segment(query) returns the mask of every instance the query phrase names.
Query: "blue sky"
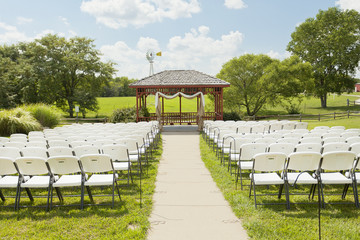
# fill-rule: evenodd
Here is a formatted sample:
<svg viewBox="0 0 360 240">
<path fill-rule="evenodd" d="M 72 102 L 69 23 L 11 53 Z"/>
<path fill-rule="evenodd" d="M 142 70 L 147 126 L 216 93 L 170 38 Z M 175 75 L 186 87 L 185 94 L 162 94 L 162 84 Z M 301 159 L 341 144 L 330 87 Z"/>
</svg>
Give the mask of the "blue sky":
<svg viewBox="0 0 360 240">
<path fill-rule="evenodd" d="M 360 0 L 354 0 L 82 0 L 0 0 L 0 44 L 12 44 L 22 41 L 32 41 L 49 33 L 56 34 L 69 38 L 75 36 L 87 37 L 95 40 L 96 48 L 100 50 L 104 61 L 110 60 L 116 63 L 117 75 L 140 79 L 147 76 L 149 72 L 149 64 L 144 56 L 148 49 L 162 52 L 163 56 L 155 59 L 154 67 L 155 73 L 163 70 L 176 69 L 193 69 L 215 76 L 220 70 L 222 65 L 233 57 L 237 57 L 246 53 L 265 54 L 278 59 L 284 59 L 290 55 L 285 49 L 296 26 L 302 23 L 306 18 L 315 17 L 320 9 L 325 10 L 331 7 L 337 6 L 342 9 L 354 9 L 360 11 Z"/>
</svg>

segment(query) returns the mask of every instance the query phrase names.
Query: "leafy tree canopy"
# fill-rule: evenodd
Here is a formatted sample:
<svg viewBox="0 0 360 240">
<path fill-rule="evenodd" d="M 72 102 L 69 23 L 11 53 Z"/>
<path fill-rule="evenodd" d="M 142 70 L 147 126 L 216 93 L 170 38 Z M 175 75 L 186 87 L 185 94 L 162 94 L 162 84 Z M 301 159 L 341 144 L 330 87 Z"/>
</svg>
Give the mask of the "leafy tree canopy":
<svg viewBox="0 0 360 240">
<path fill-rule="evenodd" d="M 327 93 L 332 92 L 340 93 L 349 89 L 353 89 L 354 83 L 353 77 L 360 61 L 360 14 L 354 10 L 341 10 L 337 8 L 330 8 L 326 11 L 320 10 L 315 18 L 310 18 L 296 28 L 295 32 L 291 35 L 292 39 L 289 43 L 287 49 L 294 54 L 298 55 L 302 60 L 308 62 L 312 65 L 314 72 L 315 85 L 314 92 L 321 100 L 322 107 L 326 107 Z"/>
</svg>

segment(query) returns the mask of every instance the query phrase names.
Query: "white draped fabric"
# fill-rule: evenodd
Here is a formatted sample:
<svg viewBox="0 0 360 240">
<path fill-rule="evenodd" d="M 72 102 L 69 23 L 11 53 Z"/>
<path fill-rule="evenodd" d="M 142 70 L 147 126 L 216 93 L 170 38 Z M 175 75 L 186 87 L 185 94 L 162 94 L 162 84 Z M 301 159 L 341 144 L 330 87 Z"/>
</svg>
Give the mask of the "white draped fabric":
<svg viewBox="0 0 360 240">
<path fill-rule="evenodd" d="M 172 99 L 179 96 L 180 95 L 185 98 L 190 99 L 192 99 L 199 96 L 200 94 L 200 107 L 199 107 L 197 115 L 199 120 L 198 127 L 200 129 L 202 129 L 203 123 L 203 116 L 205 112 L 205 99 L 203 93 L 201 92 L 196 93 L 192 95 L 188 95 L 181 92 L 179 92 L 173 95 L 166 95 L 160 92 L 157 92 L 155 96 L 155 104 L 157 119 L 160 124 L 161 124 L 161 104 L 159 100 L 159 97 L 162 97 L 168 99 Z"/>
</svg>

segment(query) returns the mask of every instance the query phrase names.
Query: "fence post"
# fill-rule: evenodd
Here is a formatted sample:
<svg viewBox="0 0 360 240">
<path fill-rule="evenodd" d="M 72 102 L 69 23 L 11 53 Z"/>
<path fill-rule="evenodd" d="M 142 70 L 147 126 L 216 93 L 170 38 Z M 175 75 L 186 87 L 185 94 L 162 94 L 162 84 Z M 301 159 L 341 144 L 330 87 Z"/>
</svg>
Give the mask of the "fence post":
<svg viewBox="0 0 360 240">
<path fill-rule="evenodd" d="M 300 112 L 300 122 L 302 122 L 302 114 Z"/>
<path fill-rule="evenodd" d="M 334 112 L 334 121 L 336 118 L 336 112 Z"/>
<path fill-rule="evenodd" d="M 318 114 L 318 121 L 320 121 L 320 114 Z"/>
<path fill-rule="evenodd" d="M 349 115 L 350 111 L 348 109 L 347 114 L 347 115 L 349 119 Z"/>
</svg>

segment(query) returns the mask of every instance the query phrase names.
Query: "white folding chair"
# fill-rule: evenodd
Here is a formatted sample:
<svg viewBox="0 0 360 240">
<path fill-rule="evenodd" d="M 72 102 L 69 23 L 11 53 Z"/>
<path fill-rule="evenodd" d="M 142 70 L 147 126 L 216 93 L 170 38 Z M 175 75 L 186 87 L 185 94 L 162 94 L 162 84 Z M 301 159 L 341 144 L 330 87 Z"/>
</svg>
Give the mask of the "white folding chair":
<svg viewBox="0 0 360 240">
<path fill-rule="evenodd" d="M 64 201 L 62 194 L 60 192 L 60 188 L 67 187 L 81 187 L 81 198 L 80 205 L 83 210 L 83 204 L 82 206 L 83 201 L 84 191 L 84 184 L 86 176 L 87 175 L 83 174 L 80 167 L 79 158 L 72 156 L 55 156 L 47 159 L 47 163 L 49 167 L 52 178 L 56 175 L 60 176 L 53 184 L 51 189 L 50 198 L 50 211 L 53 205 L 53 188 L 55 188 L 57 192 L 58 196 L 60 196 L 60 202 Z"/>
<path fill-rule="evenodd" d="M 342 142 L 331 142 L 333 143 L 328 143 L 324 144 L 322 149 L 322 153 L 325 153 L 335 151 L 349 151 L 350 145 L 348 143 Z"/>
<path fill-rule="evenodd" d="M 346 138 L 346 142 L 351 145 L 351 144 L 356 143 L 360 143 L 360 137 L 348 137 L 350 138 Z"/>
<path fill-rule="evenodd" d="M 25 157 L 38 157 L 46 159 L 48 158 L 47 151 L 47 149 L 42 147 L 25 147 L 21 149 L 22 156 Z"/>
<path fill-rule="evenodd" d="M 47 150 L 49 157 L 64 156 L 74 156 L 73 151 L 73 149 L 68 147 L 56 146 L 58 147 L 51 147 L 47 149 Z"/>
<path fill-rule="evenodd" d="M 284 186 L 284 180 L 279 176 L 278 172 L 282 173 L 284 171 L 285 163 L 287 156 L 283 153 L 278 153 L 274 152 L 270 153 L 260 153 L 253 156 L 252 165 L 253 163 L 251 174 L 250 173 L 251 185 L 249 195 L 250 198 L 253 189 L 255 208 L 257 208 L 257 205 L 264 205 L 265 203 L 261 204 L 257 203 L 257 196 L 262 196 L 256 194 L 256 186 L 264 186 L 275 185 Z M 287 185 L 285 183 L 285 187 L 286 203 L 288 209 L 289 207 L 289 201 Z M 281 199 L 281 188 L 279 191 L 278 198 Z"/>
<path fill-rule="evenodd" d="M 295 145 L 291 143 L 288 143 L 284 142 L 282 143 L 273 143 L 269 145 L 268 152 L 280 152 L 286 154 L 287 156 L 292 153 L 293 153 L 295 149 Z"/>
<path fill-rule="evenodd" d="M 97 186 L 112 186 L 112 202 L 111 206 L 114 207 L 115 188 L 116 188 L 120 201 L 121 201 L 120 191 L 119 190 L 117 180 L 117 175 L 115 172 L 110 156 L 106 154 L 90 154 L 86 155 L 81 155 L 80 160 L 84 173 L 93 174 L 85 181 L 85 185 L 87 188 L 89 197 L 92 203 L 94 203 L 92 193 L 91 195 L 90 187 Z M 84 206 L 84 203 L 81 205 Z M 84 197 L 81 198 L 84 199 Z"/>
<path fill-rule="evenodd" d="M 253 141 L 253 139 L 252 138 L 240 137 L 235 137 L 233 141 L 230 142 L 230 150 L 228 168 L 228 172 L 229 170 L 232 175 L 232 164 L 235 160 L 237 162 L 239 159 L 242 145 L 248 143 L 252 143 Z"/>
<path fill-rule="evenodd" d="M 301 185 L 311 185 L 310 193 L 309 195 L 309 199 L 314 192 L 317 185 L 320 194 L 320 189 L 319 182 L 317 177 L 319 168 L 322 156 L 319 152 L 294 152 L 289 155 L 285 170 L 284 179 L 286 183 L 290 186 Z"/>
<path fill-rule="evenodd" d="M 22 188 L 30 188 L 28 189 L 37 188 L 46 188 L 48 191 L 47 198 L 47 202 L 46 209 L 49 210 L 50 192 L 53 183 L 55 179 L 50 177 L 48 168 L 46 164 L 46 159 L 38 157 L 23 157 L 15 159 L 15 163 L 18 171 L 21 177 L 26 176 L 33 176 L 25 182 L 21 182 L 18 190 L 17 197 L 17 209 L 19 209 L 20 205 L 21 192 Z"/>
<path fill-rule="evenodd" d="M 237 186 L 239 178 L 240 178 L 241 189 L 243 189 L 243 183 L 242 174 L 243 170 L 251 170 L 253 166 L 253 162 L 252 160 L 254 156 L 255 155 L 259 153 L 265 153 L 267 149 L 267 145 L 262 143 L 250 143 L 246 144 L 242 144 L 240 151 L 239 160 L 237 163 L 236 185 Z"/>
<path fill-rule="evenodd" d="M 81 145 L 83 146 L 78 146 L 73 148 L 74 155 L 80 158 L 82 155 L 91 154 L 99 154 L 99 148 L 95 146 L 87 145 Z"/>
<path fill-rule="evenodd" d="M 345 199 L 346 193 L 348 186 L 352 186 L 355 203 L 355 206 L 358 207 L 358 203 L 357 192 L 356 184 L 353 177 L 353 171 L 356 154 L 350 151 L 333 151 L 331 152 L 327 152 L 322 154 L 322 159 L 320 173 L 319 177 L 321 185 L 321 192 L 323 200 L 323 207 L 325 207 L 324 190 L 324 185 L 344 185 L 344 190 L 342 194 L 342 199 Z M 350 176 L 349 178 L 344 175 L 343 172 L 348 171 L 349 169 Z"/>
<path fill-rule="evenodd" d="M 128 185 L 131 177 L 131 181 L 133 184 L 133 179 L 131 173 L 131 164 L 129 156 L 128 150 L 125 145 L 114 144 L 116 145 L 110 144 L 112 145 L 106 145 L 102 146 L 102 150 L 104 154 L 110 155 L 112 160 L 115 171 L 127 171 L 127 181 Z"/>
<path fill-rule="evenodd" d="M 322 144 L 318 143 L 300 143 L 295 146 L 295 152 L 314 152 L 321 153 L 322 149 Z"/>
<path fill-rule="evenodd" d="M 50 147 L 61 146 L 65 147 L 69 147 L 69 142 L 68 142 L 64 140 L 48 140 L 48 146 Z"/>
<path fill-rule="evenodd" d="M 275 141 L 278 143 L 289 143 L 294 144 L 294 145 L 299 143 L 300 139 L 296 138 L 280 138 Z"/>
</svg>

